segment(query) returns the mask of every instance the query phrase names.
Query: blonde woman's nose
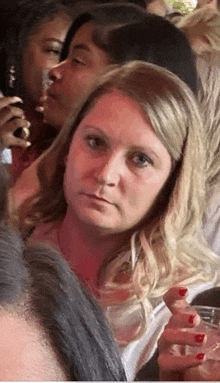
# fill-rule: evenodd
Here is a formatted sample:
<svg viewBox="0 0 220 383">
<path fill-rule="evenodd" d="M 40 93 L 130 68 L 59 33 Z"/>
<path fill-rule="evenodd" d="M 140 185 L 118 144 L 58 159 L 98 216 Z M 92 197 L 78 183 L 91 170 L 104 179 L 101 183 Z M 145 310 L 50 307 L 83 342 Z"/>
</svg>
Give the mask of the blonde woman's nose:
<svg viewBox="0 0 220 383">
<path fill-rule="evenodd" d="M 113 186 L 117 186 L 119 182 L 121 176 L 122 170 L 122 163 L 121 165 L 117 158 L 112 158 L 103 163 L 102 164 L 102 165 L 98 170 L 96 174 L 96 178 L 97 182 L 101 185 Z"/>
</svg>

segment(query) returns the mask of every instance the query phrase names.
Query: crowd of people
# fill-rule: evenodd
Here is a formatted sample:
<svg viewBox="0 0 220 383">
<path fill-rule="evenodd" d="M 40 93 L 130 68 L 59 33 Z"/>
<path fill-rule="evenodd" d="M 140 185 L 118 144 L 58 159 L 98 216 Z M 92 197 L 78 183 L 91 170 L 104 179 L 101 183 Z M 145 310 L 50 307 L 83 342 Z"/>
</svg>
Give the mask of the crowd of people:
<svg viewBox="0 0 220 383">
<path fill-rule="evenodd" d="M 209 301 L 218 306 L 220 279 L 220 193 L 219 185 L 220 163 L 220 101 L 219 80 L 220 60 L 219 46 L 220 17 L 218 3 L 199 1 L 196 9 L 188 16 L 174 12 L 162 1 L 111 1 L 17 0 L 11 13 L 8 9 L 4 30 L 1 34 L 0 115 L 1 162 L 0 185 L 0 281 L 1 285 L 0 302 L 2 333 L 1 345 L 0 380 L 110 380 L 203 380 L 200 368 L 207 358 L 198 348 L 206 341 L 205 335 L 196 331 L 200 316 L 188 305 L 194 301 L 204 305 Z M 185 355 L 185 345 L 198 346 L 197 354 Z"/>
</svg>

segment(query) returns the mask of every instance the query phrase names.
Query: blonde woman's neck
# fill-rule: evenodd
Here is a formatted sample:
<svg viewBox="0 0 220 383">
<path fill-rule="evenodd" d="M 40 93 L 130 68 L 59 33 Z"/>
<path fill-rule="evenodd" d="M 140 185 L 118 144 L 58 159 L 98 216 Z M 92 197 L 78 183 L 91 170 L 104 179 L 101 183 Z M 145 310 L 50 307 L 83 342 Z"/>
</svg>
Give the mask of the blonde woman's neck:
<svg viewBox="0 0 220 383">
<path fill-rule="evenodd" d="M 125 245 L 128 240 L 130 235 L 124 233 L 112 235 L 101 233 L 98 229 L 83 223 L 79 221 L 69 208 L 68 208 L 66 216 L 58 229 L 58 240 L 60 249 L 64 256 L 72 266 L 73 270 L 77 270 L 83 278 L 88 274 L 95 280 L 99 269 L 103 261 L 111 254 L 115 254 Z"/>
</svg>

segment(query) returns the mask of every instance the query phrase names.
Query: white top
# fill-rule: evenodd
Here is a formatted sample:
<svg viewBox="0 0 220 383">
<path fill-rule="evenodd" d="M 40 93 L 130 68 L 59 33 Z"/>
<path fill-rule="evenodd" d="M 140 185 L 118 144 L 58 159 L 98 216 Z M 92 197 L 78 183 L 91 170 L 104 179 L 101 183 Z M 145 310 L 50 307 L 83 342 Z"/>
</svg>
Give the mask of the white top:
<svg viewBox="0 0 220 383">
<path fill-rule="evenodd" d="M 1 157 L 0 162 L 7 164 L 12 164 L 12 154 L 11 149 L 8 148 L 4 149 L 1 153 Z M 2 98 L 4 96 L 1 90 L 0 91 L 0 98 Z"/>
<path fill-rule="evenodd" d="M 156 304 L 149 319 L 147 331 L 138 339 L 129 343 L 128 345 L 120 348 L 122 360 L 128 381 L 134 381 L 135 376 L 144 364 L 148 362 L 153 355 L 156 349 L 158 340 L 170 316 L 171 315 L 164 302 L 161 302 L 162 298 L 161 297 L 160 303 Z M 37 241 L 52 246 L 60 252 L 59 244 L 57 234 L 57 225 L 45 224 L 37 227 L 31 236 L 31 240 Z M 187 299 L 190 303 L 197 294 L 215 286 L 215 280 L 209 282 L 201 283 L 189 287 Z"/>
<path fill-rule="evenodd" d="M 6 149 L 3 150 L 1 154 L 1 162 L 5 164 L 12 164 L 12 154 L 11 149 L 6 148 Z"/>
<path fill-rule="evenodd" d="M 207 208 L 205 215 L 203 227 L 203 233 L 208 245 L 214 253 L 220 257 L 220 188 L 219 186 L 215 186 L 212 190 L 210 194 L 209 200 Z"/>
</svg>

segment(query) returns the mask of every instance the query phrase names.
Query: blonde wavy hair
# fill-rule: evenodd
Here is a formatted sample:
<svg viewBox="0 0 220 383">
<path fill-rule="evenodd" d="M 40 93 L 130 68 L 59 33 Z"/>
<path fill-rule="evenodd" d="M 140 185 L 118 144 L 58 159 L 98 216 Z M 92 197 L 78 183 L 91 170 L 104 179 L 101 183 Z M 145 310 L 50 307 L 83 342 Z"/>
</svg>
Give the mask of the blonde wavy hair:
<svg viewBox="0 0 220 383">
<path fill-rule="evenodd" d="M 161 298 L 168 288 L 175 284 L 188 284 L 193 282 L 210 280 L 215 274 L 216 266 L 216 258 L 200 239 L 200 228 L 205 198 L 205 153 L 203 145 L 203 130 L 197 103 L 190 89 L 176 76 L 165 69 L 146 63 L 135 61 L 113 69 L 101 77 L 88 93 L 85 99 L 74 111 L 73 115 L 65 125 L 49 150 L 44 154 L 38 169 L 38 174 L 41 187 L 39 192 L 32 198 L 23 203 L 19 211 L 20 227 L 26 234 L 40 223 L 61 222 L 65 217 L 67 205 L 64 195 L 63 184 L 65 169 L 65 159 L 68 153 L 74 133 L 82 120 L 101 96 L 114 90 L 118 90 L 138 103 L 151 122 L 153 129 L 171 156 L 173 164 L 170 176 L 158 196 L 146 218 L 138 227 L 134 228 L 131 237 L 131 242 L 103 262 L 100 268 L 98 279 L 100 286 L 103 306 L 110 308 L 116 305 L 121 308 L 122 318 L 136 310 L 137 305 L 142 306 L 141 322 L 136 331 L 135 337 L 140 335 L 146 328 L 148 319 L 152 308 L 151 303 L 154 298 Z"/>
<path fill-rule="evenodd" d="M 207 7 L 195 10 L 191 13 L 181 18 L 175 25 L 184 32 L 187 36 L 190 42 L 193 49 L 198 49 L 196 42 L 198 38 L 203 41 L 203 45 L 201 46 L 201 50 L 208 47 L 214 48 L 220 50 L 220 11 Z"/>
<path fill-rule="evenodd" d="M 219 82 L 220 78 L 220 51 L 212 49 L 208 49 L 196 54 L 196 65 L 199 78 L 198 95 L 198 100 L 201 107 L 201 111 L 204 128 L 205 139 L 205 143 L 207 151 L 206 170 L 207 179 L 206 182 L 206 187 L 207 191 L 220 182 L 220 86 Z"/>
</svg>

